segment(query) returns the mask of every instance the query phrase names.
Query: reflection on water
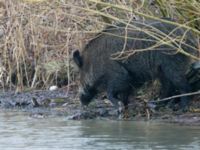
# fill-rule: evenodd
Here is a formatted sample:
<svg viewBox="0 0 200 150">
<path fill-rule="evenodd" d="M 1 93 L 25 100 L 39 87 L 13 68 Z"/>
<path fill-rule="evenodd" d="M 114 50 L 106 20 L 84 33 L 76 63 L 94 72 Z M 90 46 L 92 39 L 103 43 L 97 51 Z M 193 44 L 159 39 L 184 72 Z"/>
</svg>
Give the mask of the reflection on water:
<svg viewBox="0 0 200 150">
<path fill-rule="evenodd" d="M 187 150 L 200 149 L 200 127 L 181 126 L 177 125 L 168 124 L 164 124 L 145 122 L 116 121 L 104 121 L 106 120 L 98 121 L 91 120 L 89 121 L 70 121 L 63 117 L 53 118 L 35 119 L 30 117 L 26 114 L 21 113 L 17 112 L 8 112 L 0 111 L 0 150 L 27 149 L 41 150 L 52 149 L 58 149 L 91 150 L 89 149 L 102 150 L 107 149 L 111 150 L 115 149 L 124 150 L 128 149 L 132 150 L 139 149 L 147 149 L 151 150 L 158 149 Z"/>
</svg>

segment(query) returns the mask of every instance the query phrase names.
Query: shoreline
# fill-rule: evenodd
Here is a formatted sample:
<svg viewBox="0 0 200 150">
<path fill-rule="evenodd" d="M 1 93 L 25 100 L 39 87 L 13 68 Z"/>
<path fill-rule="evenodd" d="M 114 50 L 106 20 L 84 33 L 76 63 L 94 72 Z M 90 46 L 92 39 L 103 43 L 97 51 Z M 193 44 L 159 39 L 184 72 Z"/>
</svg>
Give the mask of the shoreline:
<svg viewBox="0 0 200 150">
<path fill-rule="evenodd" d="M 81 107 L 81 106 L 76 94 L 70 91 L 66 96 L 66 90 L 60 89 L 53 91 L 44 91 L 46 90 L 35 91 L 16 93 L 12 91 L 10 92 L 5 92 L 0 95 L 0 107 L 1 111 L 22 111 L 28 114 L 33 118 L 38 118 L 40 119 L 48 117 L 56 117 L 63 116 L 70 120 L 82 120 L 95 119 L 108 120 L 131 121 L 148 121 L 152 122 L 156 121 L 163 123 L 168 123 L 193 126 L 200 125 L 200 112 L 187 112 L 187 113 L 167 111 L 168 110 L 162 111 L 150 112 L 150 120 L 145 112 L 142 115 L 143 106 L 139 106 L 135 104 L 131 104 L 129 108 L 129 118 L 125 119 L 118 114 L 116 109 L 110 105 L 109 101 L 99 99 L 95 99 L 89 106 L 85 108 Z M 38 107 L 34 102 L 34 101 L 38 102 Z"/>
</svg>

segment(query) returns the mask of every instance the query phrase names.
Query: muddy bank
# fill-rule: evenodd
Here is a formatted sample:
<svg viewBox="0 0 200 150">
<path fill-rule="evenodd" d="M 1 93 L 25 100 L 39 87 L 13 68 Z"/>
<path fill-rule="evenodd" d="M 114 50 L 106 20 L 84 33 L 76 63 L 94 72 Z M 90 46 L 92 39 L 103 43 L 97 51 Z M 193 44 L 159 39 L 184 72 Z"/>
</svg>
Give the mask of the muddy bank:
<svg viewBox="0 0 200 150">
<path fill-rule="evenodd" d="M 129 108 L 128 117 L 124 118 L 123 115 L 118 113 L 118 110 L 109 103 L 109 101 L 104 98 L 99 99 L 95 99 L 88 107 L 83 108 L 80 104 L 77 94 L 71 91 L 67 92 L 63 89 L 52 91 L 35 91 L 19 93 L 16 93 L 12 91 L 7 92 L 3 92 L 0 95 L 0 108 L 8 110 L 10 109 L 14 109 L 27 112 L 32 117 L 36 118 L 40 118 L 60 116 L 65 116 L 69 119 L 77 120 L 84 119 L 101 119 L 124 120 L 145 120 L 166 122 L 183 124 L 190 125 L 200 125 L 200 114 L 198 110 L 198 104 L 192 102 L 191 111 L 184 113 L 177 111 L 176 112 L 169 110 L 165 109 L 158 111 L 152 111 L 146 108 L 144 103 L 141 100 L 137 99 L 130 103 Z"/>
<path fill-rule="evenodd" d="M 66 90 L 59 89 L 61 90 L 49 91 L 37 91 L 18 93 L 12 92 L 14 91 L 1 93 L 0 96 L 0 108 L 3 109 L 15 109 L 28 112 L 33 117 L 43 118 L 44 117 L 63 116 L 63 115 L 70 119 L 78 120 L 81 119 L 92 119 L 100 117 L 110 117 L 114 119 L 117 119 L 118 115 L 117 110 L 113 107 L 112 107 L 110 103 L 104 101 L 98 100 L 93 101 L 88 107 L 81 107 L 81 105 L 76 94 L 72 92 L 66 92 Z"/>
</svg>

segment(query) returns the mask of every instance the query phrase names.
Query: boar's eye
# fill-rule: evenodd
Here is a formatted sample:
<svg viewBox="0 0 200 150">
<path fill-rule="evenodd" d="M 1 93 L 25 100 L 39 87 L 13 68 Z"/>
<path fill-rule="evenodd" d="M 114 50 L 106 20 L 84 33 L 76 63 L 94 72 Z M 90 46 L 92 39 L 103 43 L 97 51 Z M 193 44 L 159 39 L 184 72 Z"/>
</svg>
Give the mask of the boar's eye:
<svg viewBox="0 0 200 150">
<path fill-rule="evenodd" d="M 79 68 L 81 68 L 83 64 L 83 61 L 81 55 L 80 57 L 80 53 L 79 50 L 75 50 L 73 53 L 73 59 L 75 63 L 76 63 Z"/>
</svg>

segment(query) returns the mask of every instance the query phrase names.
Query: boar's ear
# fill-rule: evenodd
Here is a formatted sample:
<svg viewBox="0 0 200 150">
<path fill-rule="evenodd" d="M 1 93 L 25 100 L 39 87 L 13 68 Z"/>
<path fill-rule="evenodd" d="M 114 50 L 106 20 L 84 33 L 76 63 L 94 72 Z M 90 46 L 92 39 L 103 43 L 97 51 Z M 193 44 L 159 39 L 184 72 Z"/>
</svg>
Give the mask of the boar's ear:
<svg viewBox="0 0 200 150">
<path fill-rule="evenodd" d="M 79 68 L 81 68 L 83 64 L 83 61 L 81 55 L 80 57 L 80 53 L 79 50 L 75 50 L 73 53 L 73 59 L 75 63 L 76 63 Z"/>
</svg>

